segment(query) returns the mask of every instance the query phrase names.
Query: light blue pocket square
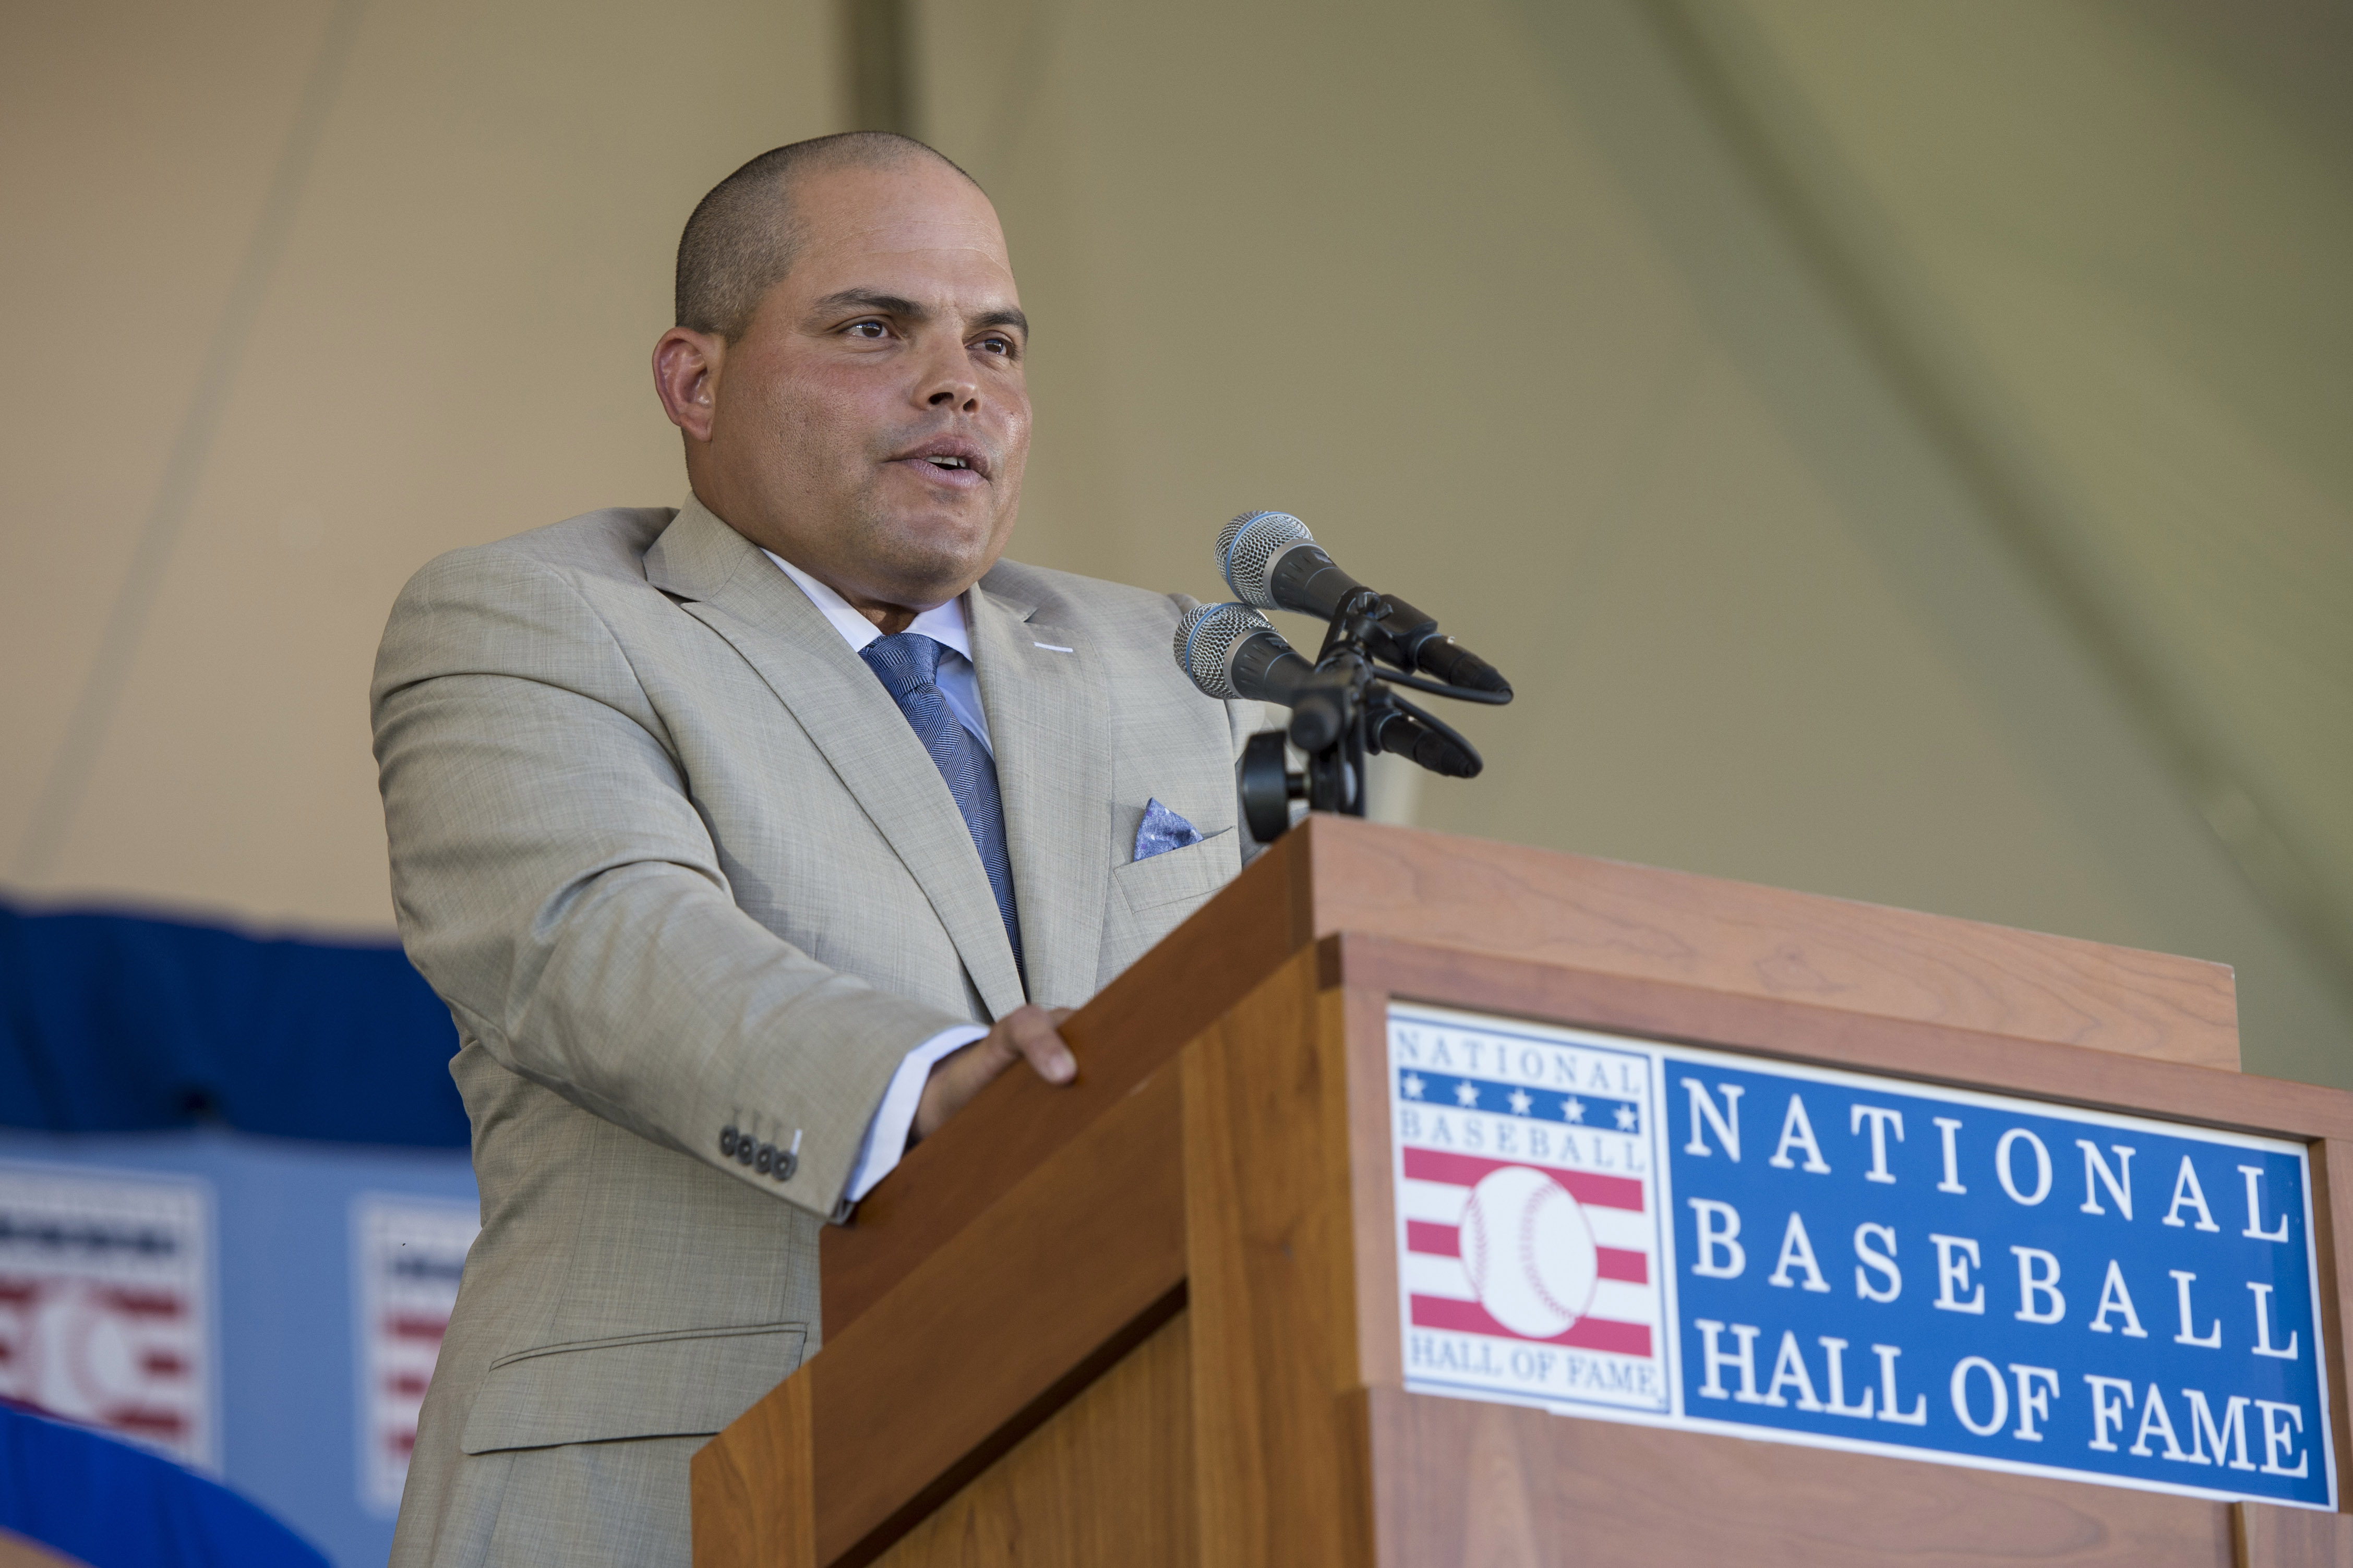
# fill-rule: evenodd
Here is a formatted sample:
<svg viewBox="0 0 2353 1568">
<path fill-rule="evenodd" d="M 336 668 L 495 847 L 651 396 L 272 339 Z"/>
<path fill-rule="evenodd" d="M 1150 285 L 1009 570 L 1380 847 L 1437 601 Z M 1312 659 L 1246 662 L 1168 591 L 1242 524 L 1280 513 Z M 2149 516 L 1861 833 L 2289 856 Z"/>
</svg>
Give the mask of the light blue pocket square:
<svg viewBox="0 0 2353 1568">
<path fill-rule="evenodd" d="M 1133 858 L 1137 861 L 1203 842 L 1204 836 L 1183 817 L 1166 806 L 1155 797 L 1148 801 L 1135 837 Z"/>
</svg>

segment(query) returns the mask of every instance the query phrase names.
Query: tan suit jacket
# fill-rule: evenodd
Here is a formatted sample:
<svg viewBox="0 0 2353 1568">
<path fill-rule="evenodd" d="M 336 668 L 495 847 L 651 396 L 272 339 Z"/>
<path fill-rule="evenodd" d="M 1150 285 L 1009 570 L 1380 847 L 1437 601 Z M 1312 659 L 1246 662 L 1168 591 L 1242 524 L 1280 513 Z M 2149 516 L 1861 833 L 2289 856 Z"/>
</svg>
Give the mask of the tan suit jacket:
<svg viewBox="0 0 2353 1568">
<path fill-rule="evenodd" d="M 884 687 L 803 593 L 744 538 L 691 500 L 682 510 L 609 510 L 433 561 L 406 587 L 392 614 L 375 673 L 373 710 L 398 921 L 409 956 L 450 1007 L 461 1041 L 452 1069 L 471 1115 L 483 1219 L 421 1420 L 396 1562 L 485 1561 L 461 1476 L 470 1456 L 717 1431 L 818 1347 L 818 1226 L 839 1205 L 864 1131 L 902 1055 L 944 1026 L 1001 1016 L 1025 995 L 984 869 L 947 786 Z M 1075 1005 L 1092 995 L 1239 870 L 1231 756 L 1256 713 L 1201 698 L 1172 663 L 1171 633 L 1188 601 L 1003 562 L 970 595 L 975 662 L 997 769 L 1032 999 Z M 1134 833 L 1150 796 L 1192 821 L 1208 841 L 1131 864 Z M 722 1153 L 725 1128 L 799 1153 L 781 1182 Z"/>
</svg>

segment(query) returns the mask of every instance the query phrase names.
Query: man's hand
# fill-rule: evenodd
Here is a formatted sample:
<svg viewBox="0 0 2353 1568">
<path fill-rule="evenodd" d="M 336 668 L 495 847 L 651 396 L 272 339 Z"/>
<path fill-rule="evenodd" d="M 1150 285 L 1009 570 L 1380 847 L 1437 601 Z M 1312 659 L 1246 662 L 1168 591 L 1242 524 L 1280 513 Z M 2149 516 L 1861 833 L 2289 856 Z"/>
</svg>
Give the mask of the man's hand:
<svg viewBox="0 0 2353 1568">
<path fill-rule="evenodd" d="M 1076 1075 L 1076 1062 L 1057 1029 L 1074 1009 L 1064 1007 L 1049 1009 L 1027 1004 L 1001 1018 L 987 1036 L 947 1056 L 932 1068 L 917 1108 L 910 1145 L 932 1134 L 995 1078 L 1017 1061 L 1026 1059 L 1039 1077 L 1055 1085 L 1069 1083 Z"/>
</svg>

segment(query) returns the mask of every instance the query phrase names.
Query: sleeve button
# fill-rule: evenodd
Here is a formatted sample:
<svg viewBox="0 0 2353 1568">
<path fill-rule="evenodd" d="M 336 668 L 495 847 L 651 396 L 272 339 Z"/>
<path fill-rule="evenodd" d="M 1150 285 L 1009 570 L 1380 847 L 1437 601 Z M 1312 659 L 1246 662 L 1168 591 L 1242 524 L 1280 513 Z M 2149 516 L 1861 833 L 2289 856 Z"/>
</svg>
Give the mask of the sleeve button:
<svg viewBox="0 0 2353 1568">
<path fill-rule="evenodd" d="M 736 1128 L 731 1125 L 723 1129 L 719 1140 L 719 1146 L 723 1158 L 731 1158 L 734 1155 L 738 1140 L 738 1133 Z"/>
</svg>

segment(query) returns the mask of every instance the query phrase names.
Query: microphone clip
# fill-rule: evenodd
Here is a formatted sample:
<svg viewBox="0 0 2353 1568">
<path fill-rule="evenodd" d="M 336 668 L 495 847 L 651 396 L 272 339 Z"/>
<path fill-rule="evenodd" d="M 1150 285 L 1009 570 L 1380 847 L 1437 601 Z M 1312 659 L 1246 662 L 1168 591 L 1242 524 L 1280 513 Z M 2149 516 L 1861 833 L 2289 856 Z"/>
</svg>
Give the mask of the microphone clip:
<svg viewBox="0 0 2353 1568">
<path fill-rule="evenodd" d="M 1511 693 L 1453 686 L 1410 674 L 1418 647 L 1436 633 L 1435 619 L 1369 588 L 1350 592 L 1335 610 L 1310 677 L 1298 692 L 1287 731 L 1267 731 L 1250 738 L 1236 768 L 1241 811 L 1253 839 L 1268 844 L 1289 829 L 1291 801 L 1304 799 L 1310 808 L 1362 817 L 1366 811 L 1366 759 L 1387 751 L 1408 756 L 1420 765 L 1450 776 L 1474 777 L 1484 763 L 1470 742 L 1452 727 L 1397 694 L 1394 686 L 1488 705 L 1510 701 Z M 1303 771 L 1290 770 L 1285 742 L 1305 756 Z"/>
</svg>

